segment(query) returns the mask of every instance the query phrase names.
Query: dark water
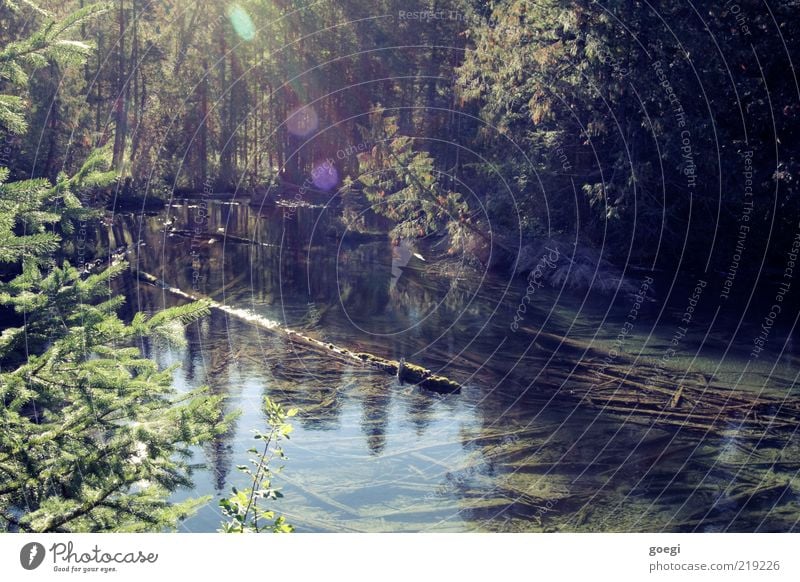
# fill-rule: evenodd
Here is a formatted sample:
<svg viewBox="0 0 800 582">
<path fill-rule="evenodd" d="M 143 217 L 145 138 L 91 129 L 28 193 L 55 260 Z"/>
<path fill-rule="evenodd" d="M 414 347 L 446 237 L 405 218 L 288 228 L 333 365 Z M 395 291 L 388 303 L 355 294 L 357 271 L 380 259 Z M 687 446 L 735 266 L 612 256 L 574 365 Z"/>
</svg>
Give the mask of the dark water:
<svg viewBox="0 0 800 582">
<path fill-rule="evenodd" d="M 690 326 L 669 359 L 663 358 L 680 323 L 693 282 L 675 286 L 668 302 L 662 301 L 673 283 L 668 275 L 653 275 L 658 300 L 644 303 L 624 344 L 616 341 L 633 305 L 629 297 L 607 298 L 538 288 L 515 331 L 510 327 L 525 291 L 524 284 L 501 274 L 476 273 L 452 258 L 449 277 L 437 276 L 435 266 L 392 248 L 387 238 L 370 242 L 344 234 L 323 209 L 260 210 L 238 203 L 178 201 L 157 215 L 117 215 L 111 218 L 102 245 L 136 247 L 129 260 L 175 287 L 198 292 L 341 346 L 420 364 L 463 382 L 461 394 L 442 396 L 415 389 L 379 372 L 296 350 L 277 334 L 218 311 L 188 329 L 186 348 L 148 349 L 164 365 L 180 363 L 174 382 L 182 389 L 202 385 L 228 397 L 227 406 L 242 412 L 228 435 L 196 453 L 195 489 L 177 496 L 213 495 L 208 505 L 182 525 L 184 531 L 216 531 L 221 520 L 216 500 L 232 486 L 247 484 L 234 466 L 246 462 L 252 429 L 265 427 L 260 405 L 263 395 L 302 410 L 286 448 L 289 459 L 279 481 L 286 496 L 273 505 L 300 531 L 783 531 L 795 529 L 800 512 L 798 501 L 800 447 L 794 434 L 781 434 L 754 447 L 737 438 L 735 426 L 723 436 L 707 436 L 605 413 L 553 389 L 553 372 L 573 369 L 583 356 L 576 343 L 635 362 L 644 370 L 658 362 L 671 369 L 707 372 L 743 391 L 788 394 L 799 370 L 786 318 L 774 326 L 765 352 L 754 362 L 748 355 L 762 318 L 759 308 L 718 309 L 718 288 L 706 290 Z M 122 283 L 130 309 L 153 311 L 180 301 L 163 289 L 139 284 L 131 277 Z M 559 335 L 574 343 L 552 342 Z"/>
</svg>

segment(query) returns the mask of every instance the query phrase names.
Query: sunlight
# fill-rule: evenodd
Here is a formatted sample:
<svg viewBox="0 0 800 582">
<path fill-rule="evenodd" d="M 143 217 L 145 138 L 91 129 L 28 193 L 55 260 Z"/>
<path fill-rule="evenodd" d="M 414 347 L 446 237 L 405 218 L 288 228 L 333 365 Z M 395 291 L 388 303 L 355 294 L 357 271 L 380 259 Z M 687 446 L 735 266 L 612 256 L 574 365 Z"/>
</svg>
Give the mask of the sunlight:
<svg viewBox="0 0 800 582">
<path fill-rule="evenodd" d="M 247 11 L 238 4 L 231 4 L 226 11 L 232 26 L 239 37 L 246 41 L 252 41 L 255 37 L 255 27 Z"/>
<path fill-rule="evenodd" d="M 51 532 L 370 532 L 647 533 L 611 554 L 593 542 L 567 542 L 563 561 L 541 549 L 548 541 L 471 553 L 429 543 L 430 557 L 386 541 L 395 554 L 385 561 L 362 543 L 338 542 L 359 557 L 325 563 L 314 550 L 297 560 L 275 547 L 268 564 L 228 540 L 203 553 L 185 540 L 186 560 L 158 541 L 165 568 L 122 572 L 123 579 L 201 573 L 207 578 L 256 575 L 303 580 L 339 563 L 350 578 L 370 580 L 393 568 L 404 575 L 449 578 L 510 578 L 501 570 L 519 554 L 521 570 L 537 577 L 577 576 L 620 581 L 691 566 L 734 565 L 749 581 L 792 575 L 770 543 L 741 555 L 703 552 L 693 539 L 680 555 L 677 534 L 798 532 L 800 521 L 800 84 L 795 76 L 800 43 L 796 0 L 760 2 L 569 2 L 558 0 L 162 0 L 0 0 L 0 532 L 11 534 L 1 578 L 21 580 L 24 572 L 103 573 L 91 549 L 68 559 L 43 544 Z M 562 562 L 549 574 L 541 556 Z"/>
<path fill-rule="evenodd" d="M 328 191 L 332 189 L 338 184 L 339 178 L 338 172 L 330 161 L 326 161 L 317 165 L 316 165 L 312 171 L 312 181 L 315 187 L 321 190 Z"/>
</svg>

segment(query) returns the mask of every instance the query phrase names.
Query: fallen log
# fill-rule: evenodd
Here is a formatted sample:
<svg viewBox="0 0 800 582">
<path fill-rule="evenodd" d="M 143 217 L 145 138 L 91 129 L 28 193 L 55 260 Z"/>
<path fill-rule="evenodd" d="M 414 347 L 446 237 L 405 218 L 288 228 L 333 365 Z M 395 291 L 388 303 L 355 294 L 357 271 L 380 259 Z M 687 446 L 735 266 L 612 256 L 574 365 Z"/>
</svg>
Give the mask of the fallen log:
<svg viewBox="0 0 800 582">
<path fill-rule="evenodd" d="M 186 292 L 170 285 L 151 274 L 132 267 L 139 280 L 164 290 L 173 295 L 192 301 L 204 300 L 213 308 L 267 330 L 280 335 L 293 342 L 321 353 L 341 359 L 360 363 L 396 376 L 400 365 L 399 361 L 386 359 L 376 355 L 364 352 L 355 352 L 328 342 L 323 342 L 294 330 L 283 327 L 276 321 L 270 320 L 249 311 L 229 306 L 205 297 Z M 460 384 L 446 377 L 434 374 L 431 370 L 406 362 L 403 369 L 403 380 L 424 389 L 445 394 L 458 393 L 461 388 Z"/>
<path fill-rule="evenodd" d="M 208 244 L 213 244 L 218 242 L 271 247 L 277 247 L 278 245 L 271 243 L 261 242 L 227 233 L 223 232 L 217 232 L 215 233 L 203 231 L 198 231 L 183 229 L 172 229 L 167 231 L 168 236 L 179 236 L 183 238 L 188 238 L 193 240 L 204 241 Z"/>
<path fill-rule="evenodd" d="M 396 377 L 401 363 L 395 360 L 388 360 L 370 353 L 362 352 L 355 352 L 310 337 L 293 330 L 284 327 L 283 331 L 290 340 L 319 348 L 351 360 L 356 360 L 371 367 L 381 370 Z M 440 393 L 454 393 L 460 391 L 460 384 L 443 376 L 436 375 L 426 368 L 406 362 L 403 368 L 403 381 Z"/>
</svg>

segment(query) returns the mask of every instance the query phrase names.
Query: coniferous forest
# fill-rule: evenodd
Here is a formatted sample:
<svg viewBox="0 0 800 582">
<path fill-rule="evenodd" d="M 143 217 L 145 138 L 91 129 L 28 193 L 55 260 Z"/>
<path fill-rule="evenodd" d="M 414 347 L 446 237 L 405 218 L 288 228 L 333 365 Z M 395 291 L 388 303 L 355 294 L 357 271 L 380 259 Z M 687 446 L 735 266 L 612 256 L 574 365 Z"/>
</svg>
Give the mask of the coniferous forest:
<svg viewBox="0 0 800 582">
<path fill-rule="evenodd" d="M 0 529 L 9 532 L 207 531 L 790 532 L 800 521 L 800 388 L 800 190 L 800 3 L 794 0 L 708 2 L 625 0 L 427 0 L 416 2 L 345 0 L 0 0 Z"/>
</svg>

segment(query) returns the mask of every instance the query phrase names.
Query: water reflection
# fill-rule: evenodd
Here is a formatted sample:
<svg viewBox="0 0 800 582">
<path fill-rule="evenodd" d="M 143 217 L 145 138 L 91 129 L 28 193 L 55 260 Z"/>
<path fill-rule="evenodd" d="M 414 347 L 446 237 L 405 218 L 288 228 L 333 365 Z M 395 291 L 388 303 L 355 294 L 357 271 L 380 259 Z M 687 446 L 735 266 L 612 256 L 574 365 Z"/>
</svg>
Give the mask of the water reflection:
<svg viewBox="0 0 800 582">
<path fill-rule="evenodd" d="M 245 204 L 188 201 L 176 203 L 157 215 L 117 215 L 99 238 L 100 251 L 125 245 L 135 250 L 131 260 L 169 284 L 203 294 L 313 334 L 320 339 L 391 358 L 403 357 L 466 382 L 461 394 L 443 397 L 420 391 L 374 371 L 300 349 L 284 338 L 217 311 L 187 329 L 187 346 L 177 352 L 143 343 L 147 353 L 166 364 L 180 362 L 175 384 L 186 389 L 206 384 L 213 393 L 227 395 L 225 412 L 242 410 L 230 430 L 197 454 L 206 467 L 196 475 L 197 494 L 217 494 L 243 482 L 232 466 L 246 461 L 251 430 L 265 423 L 260 404 L 263 394 L 302 411 L 287 450 L 290 457 L 282 482 L 286 496 L 277 507 L 302 531 L 642 531 L 790 531 L 800 515 L 797 491 L 800 448 L 794 435 L 774 435 L 754 449 L 729 431 L 726 438 L 708 437 L 607 412 L 554 394 L 547 386 L 581 372 L 574 363 L 593 357 L 575 345 L 555 340 L 561 334 L 610 346 L 619 329 L 601 301 L 581 307 L 580 301 L 543 293 L 527 314 L 518 334 L 508 330 L 523 289 L 500 276 L 442 279 L 410 260 L 401 267 L 390 241 L 342 237 L 339 223 L 323 209 L 299 208 L 288 218 L 280 208 L 256 210 Z M 177 301 L 164 290 L 139 284 L 130 276 L 118 283 L 128 298 L 127 310 L 153 311 Z M 670 336 L 668 330 L 647 340 L 642 336 L 632 339 L 643 358 L 657 360 Z M 189 530 L 214 531 L 220 519 L 213 502 L 185 524 Z M 770 376 L 768 390 L 792 388 L 796 366 L 789 364 Z M 721 363 L 713 345 L 693 363 L 695 369 L 714 369 Z M 742 363 L 730 358 L 717 374 L 741 377 Z M 751 384 L 759 388 L 765 378 L 756 367 Z"/>
</svg>

